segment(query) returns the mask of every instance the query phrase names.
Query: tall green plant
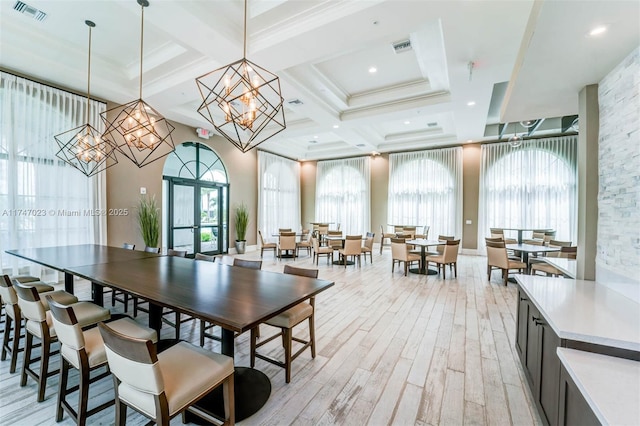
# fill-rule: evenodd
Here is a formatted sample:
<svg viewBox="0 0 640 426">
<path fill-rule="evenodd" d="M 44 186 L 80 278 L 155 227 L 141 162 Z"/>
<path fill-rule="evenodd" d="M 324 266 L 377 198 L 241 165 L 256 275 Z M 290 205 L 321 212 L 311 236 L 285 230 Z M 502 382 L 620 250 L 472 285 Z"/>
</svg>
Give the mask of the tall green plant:
<svg viewBox="0 0 640 426">
<path fill-rule="evenodd" d="M 246 241 L 246 231 L 248 226 L 249 218 L 249 214 L 247 206 L 243 203 L 236 207 L 235 214 L 235 221 L 236 237 L 237 241 Z"/>
<path fill-rule="evenodd" d="M 138 221 L 144 243 L 149 247 L 158 247 L 159 233 L 159 211 L 154 194 L 150 197 L 144 196 L 140 198 L 138 209 Z"/>
</svg>

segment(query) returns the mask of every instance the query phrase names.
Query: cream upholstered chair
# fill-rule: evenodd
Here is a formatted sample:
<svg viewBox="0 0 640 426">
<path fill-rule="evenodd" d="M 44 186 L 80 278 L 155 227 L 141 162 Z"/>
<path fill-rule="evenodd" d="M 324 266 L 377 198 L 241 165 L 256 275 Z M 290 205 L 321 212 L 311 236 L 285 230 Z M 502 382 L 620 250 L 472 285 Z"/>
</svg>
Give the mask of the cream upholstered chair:
<svg viewBox="0 0 640 426">
<path fill-rule="evenodd" d="M 329 225 L 330 224 L 322 223 L 318 225 L 318 236 L 320 245 L 323 245 L 325 241 L 325 237 L 328 235 Z"/>
<path fill-rule="evenodd" d="M 510 270 L 518 270 L 522 273 L 526 270 L 527 266 L 526 264 L 520 261 L 509 259 L 504 241 L 486 241 L 487 257 L 488 263 L 487 268 L 488 280 L 491 281 L 491 273 L 493 269 L 501 269 L 504 285 L 507 285 L 508 274 Z"/>
<path fill-rule="evenodd" d="M 543 261 L 531 264 L 531 274 L 536 276 L 538 272 L 543 272 L 547 276 L 562 276 L 563 274 L 560 270 L 553 266 Z M 577 253 L 577 247 L 573 246 L 560 246 L 560 252 L 552 252 L 548 253 L 548 258 L 553 254 L 558 258 L 576 259 Z"/>
<path fill-rule="evenodd" d="M 391 238 L 392 258 L 392 272 L 394 272 L 395 263 L 398 262 L 398 264 L 404 261 L 404 275 L 406 276 L 408 271 L 409 265 L 414 262 L 418 262 L 419 263 L 421 259 L 420 255 L 410 253 L 405 242 L 405 239 L 401 238 Z"/>
<path fill-rule="evenodd" d="M 296 256 L 299 256 L 299 253 L 300 249 L 306 250 L 309 255 L 311 255 L 312 244 L 311 243 L 311 235 L 308 229 L 303 229 L 301 235 L 301 241 L 297 242 L 296 245 Z"/>
<path fill-rule="evenodd" d="M 438 274 L 442 268 L 443 279 L 446 279 L 446 270 L 445 266 L 448 265 L 453 268 L 454 276 L 457 277 L 457 262 L 460 240 L 455 240 L 446 240 L 446 244 L 443 245 L 444 249 L 442 254 L 426 256 L 425 261 L 426 259 L 427 265 L 424 267 L 428 268 L 428 263 L 433 262 L 437 264 Z"/>
<path fill-rule="evenodd" d="M 279 228 L 279 234 L 282 234 L 284 232 L 292 232 L 292 229 L 290 228 Z"/>
<path fill-rule="evenodd" d="M 214 255 L 208 255 L 200 253 L 196 253 L 194 257 L 194 260 L 199 260 L 204 261 L 215 262 L 215 258 L 216 259 Z"/>
<path fill-rule="evenodd" d="M 371 262 L 372 264 L 372 253 L 375 234 L 370 232 L 366 232 L 366 238 L 361 248 L 361 251 L 366 263 L 366 254 L 368 253 L 370 257 Z"/>
<path fill-rule="evenodd" d="M 425 225 L 422 229 L 421 233 L 416 233 L 415 238 L 418 239 L 428 239 L 428 235 L 430 227 L 431 226 Z"/>
<path fill-rule="evenodd" d="M 169 256 L 182 257 L 186 257 L 187 251 L 185 250 L 168 249 L 167 251 L 167 255 Z"/>
<path fill-rule="evenodd" d="M 333 249 L 334 250 L 338 250 L 342 248 L 343 246 L 343 242 L 342 238 L 343 234 L 342 231 L 336 230 L 329 230 L 327 236 L 328 237 L 341 237 L 338 239 L 327 239 L 327 245 Z"/>
<path fill-rule="evenodd" d="M 559 257 L 560 251 L 556 251 L 554 252 L 549 252 L 541 254 L 534 253 L 530 253 L 528 260 L 529 264 L 529 268 L 531 268 L 533 264 L 540 263 L 544 263 L 543 257 Z M 544 244 L 544 240 L 535 240 L 534 243 L 538 245 L 546 245 L 547 247 L 560 249 L 563 247 L 571 247 L 571 241 L 550 240 L 548 244 Z"/>
<path fill-rule="evenodd" d="M 346 235 L 344 247 L 338 250 L 342 261 L 346 269 L 347 264 L 347 260 L 350 255 L 355 259 L 357 257 L 358 266 L 361 266 L 361 260 L 362 250 L 361 246 L 362 242 L 362 235 Z"/>
<path fill-rule="evenodd" d="M 315 297 L 311 297 L 308 302 L 303 302 L 271 318 L 263 323 L 275 327 L 280 328 L 280 333 L 274 335 L 258 342 L 257 327 L 251 330 L 251 352 L 250 363 L 251 367 L 255 367 L 255 358 L 261 359 L 281 367 L 285 369 L 285 381 L 289 384 L 291 377 L 291 364 L 306 348 L 310 347 L 312 358 L 315 358 L 315 330 L 314 325 Z M 281 336 L 285 353 L 285 358 L 284 362 L 271 358 L 257 352 L 257 348 Z M 313 278 L 317 278 L 318 274 L 318 269 L 310 269 L 296 268 L 285 264 L 284 273 L 287 274 L 298 275 Z M 309 340 L 304 340 L 293 336 L 293 328 L 305 320 L 309 320 Z M 296 353 L 292 354 L 292 342 L 294 341 L 304 344 Z"/>
<path fill-rule="evenodd" d="M 90 384 L 109 376 L 108 368 L 102 373 L 91 377 L 90 372 L 106 366 L 107 361 L 104 343 L 97 326 L 83 331 L 78 322 L 73 306 L 66 306 L 58 303 L 50 296 L 46 296 L 49 303 L 52 319 L 61 348 L 60 352 L 61 362 L 56 410 L 56 422 L 60 422 L 65 411 L 79 425 L 85 425 L 88 417 L 113 405 L 113 400 L 105 402 L 89 410 L 88 405 Z M 154 330 L 140 326 L 132 318 L 125 317 L 109 322 L 109 326 L 123 334 L 138 338 L 157 342 L 157 336 Z M 79 380 L 78 389 L 74 387 L 68 388 L 70 367 L 79 371 Z M 78 390 L 78 397 L 77 411 L 73 409 L 66 396 Z"/>
<path fill-rule="evenodd" d="M 100 323 L 98 327 L 104 342 L 108 363 L 114 382 L 116 414 L 115 423 L 119 425 L 125 425 L 127 407 L 131 407 L 159 425 L 168 425 L 171 418 L 183 414 L 187 411 L 195 414 L 209 422 L 218 423 L 215 419 L 193 405 L 215 388 L 222 385 L 223 391 L 225 418 L 224 425 L 231 425 L 235 424 L 234 367 L 232 358 L 203 349 L 182 341 L 158 353 L 151 340 L 130 337 L 116 331 L 107 324 Z"/>
<path fill-rule="evenodd" d="M 502 239 L 505 243 L 506 244 L 515 244 L 519 242 L 515 239 L 511 238 L 505 238 L 504 231 L 502 228 L 490 228 L 491 239 L 492 238 L 502 238 Z"/>
<path fill-rule="evenodd" d="M 38 382 L 37 402 L 44 401 L 47 378 L 55 373 L 48 370 L 51 347 L 51 343 L 57 340 L 57 335 L 52 320 L 50 311 L 46 310 L 45 304 L 35 288 L 14 282 L 13 286 L 17 292 L 19 306 L 26 321 L 26 333 L 25 346 L 20 385 L 25 387 L 28 375 Z M 76 302 L 68 305 L 73 307 L 78 321 L 82 327 L 106 320 L 110 318 L 109 310 L 89 302 Z M 32 360 L 31 353 L 34 346 L 33 341 L 34 336 L 41 340 L 41 356 Z M 40 370 L 37 374 L 30 366 L 40 360 Z"/>
<path fill-rule="evenodd" d="M 331 263 L 333 263 L 333 255 L 334 251 L 332 247 L 320 246 L 319 242 L 317 238 L 312 238 L 313 254 L 313 259 L 317 266 L 319 261 L 320 256 L 327 256 L 327 263 L 329 263 L 329 258 L 331 258 Z"/>
<path fill-rule="evenodd" d="M 272 250 L 274 254 L 274 258 L 276 257 L 277 245 L 276 243 L 269 243 L 265 242 L 265 240 L 260 230 L 258 230 L 258 231 L 261 247 L 260 246 L 261 251 L 260 256 L 262 257 L 265 250 Z"/>
<path fill-rule="evenodd" d="M 4 333 L 2 347 L 1 360 L 6 360 L 7 352 L 10 356 L 10 367 L 9 372 L 13 374 L 16 370 L 18 352 L 23 350 L 19 347 L 23 318 L 18 303 L 18 298 L 12 283 L 12 278 L 4 274 L 0 280 L 0 295 L 4 308 Z M 50 294 L 68 296 L 72 297 L 66 300 L 72 303 L 78 300 L 74 296 L 62 291 L 54 291 L 54 287 L 48 285 L 39 281 L 24 282 L 25 286 L 34 287 L 39 294 Z"/>
<path fill-rule="evenodd" d="M 380 254 L 382 254 L 385 239 L 389 239 L 397 237 L 396 236 L 395 232 L 391 233 L 386 233 L 383 225 L 380 226 L 381 232 L 380 250 Z"/>
<path fill-rule="evenodd" d="M 291 251 L 295 261 L 296 253 L 296 236 L 295 232 L 290 232 L 281 232 L 279 238 L 277 250 L 278 258 L 282 260 L 282 252 Z"/>
<path fill-rule="evenodd" d="M 402 230 L 402 234 L 403 234 L 409 239 L 414 239 L 416 234 L 416 227 L 414 226 L 410 227 L 403 227 Z"/>
<path fill-rule="evenodd" d="M 208 323 L 204 320 L 200 320 L 200 347 L 204 346 L 205 342 L 205 338 L 212 339 L 218 341 L 222 341 L 221 336 L 213 334 L 208 331 L 217 326 L 216 324 Z M 260 270 L 262 266 L 262 260 L 251 260 L 236 258 L 234 258 L 233 263 L 233 267 L 241 267 L 249 269 Z"/>
</svg>

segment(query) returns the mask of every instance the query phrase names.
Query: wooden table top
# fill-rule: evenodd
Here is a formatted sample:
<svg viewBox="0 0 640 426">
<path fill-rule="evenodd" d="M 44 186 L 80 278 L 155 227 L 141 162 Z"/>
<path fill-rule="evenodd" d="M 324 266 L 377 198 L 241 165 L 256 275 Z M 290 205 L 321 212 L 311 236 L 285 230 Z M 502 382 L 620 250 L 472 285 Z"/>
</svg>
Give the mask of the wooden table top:
<svg viewBox="0 0 640 426">
<path fill-rule="evenodd" d="M 61 271 L 72 267 L 95 264 L 100 264 L 125 261 L 143 258 L 158 257 L 158 254 L 141 251 L 124 249 L 119 247 L 114 247 L 99 245 L 83 244 L 85 245 L 77 245 L 7 250 L 6 253 Z"/>
<path fill-rule="evenodd" d="M 169 256 L 132 260 L 115 264 L 98 264 L 69 268 L 68 272 L 97 283 L 126 291 L 161 306 L 172 308 L 193 316 L 213 322 L 229 330 L 243 332 L 334 285 L 334 282 L 286 274 L 230 266 L 218 263 L 195 261 L 191 259 Z"/>
</svg>

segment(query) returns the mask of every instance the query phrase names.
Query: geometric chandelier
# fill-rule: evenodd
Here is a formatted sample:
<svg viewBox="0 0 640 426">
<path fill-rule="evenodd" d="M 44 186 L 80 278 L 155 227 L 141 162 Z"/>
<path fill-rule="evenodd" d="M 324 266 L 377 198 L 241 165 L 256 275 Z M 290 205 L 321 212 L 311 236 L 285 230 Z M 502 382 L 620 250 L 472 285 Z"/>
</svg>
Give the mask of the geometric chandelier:
<svg viewBox="0 0 640 426">
<path fill-rule="evenodd" d="M 150 3 L 146 0 L 137 0 L 142 10 L 140 44 L 140 62 L 139 99 L 120 105 L 100 114 L 106 128 L 103 138 L 109 142 L 117 151 L 129 159 L 140 168 L 153 162 L 173 152 L 175 148 L 171 135 L 175 127 L 154 109 L 142 100 L 143 39 L 144 31 L 144 9 Z M 111 121 L 107 120 L 107 116 L 113 117 Z"/>
<path fill-rule="evenodd" d="M 247 43 L 247 0 L 244 1 L 244 45 L 243 58 L 195 79 L 203 101 L 197 110 L 219 133 L 243 152 L 247 152 L 286 128 L 284 112 L 284 100 L 281 94 L 279 78 L 274 74 L 246 59 Z"/>
<path fill-rule="evenodd" d="M 54 137 L 60 149 L 56 154 L 56 156 L 82 172 L 88 177 L 92 176 L 103 171 L 117 163 L 113 147 L 103 139 L 99 131 L 89 124 L 90 91 L 91 49 L 91 35 L 92 29 L 96 24 L 86 19 L 85 23 L 89 28 L 89 35 L 87 93 L 87 102 L 85 112 L 85 124 L 59 134 Z"/>
</svg>

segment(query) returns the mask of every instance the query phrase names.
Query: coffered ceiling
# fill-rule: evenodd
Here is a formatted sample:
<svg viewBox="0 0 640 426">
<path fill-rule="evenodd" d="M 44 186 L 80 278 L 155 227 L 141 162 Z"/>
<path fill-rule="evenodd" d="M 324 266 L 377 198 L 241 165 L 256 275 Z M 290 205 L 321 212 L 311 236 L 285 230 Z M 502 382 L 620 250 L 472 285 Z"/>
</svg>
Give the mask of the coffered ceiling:
<svg viewBox="0 0 640 426">
<path fill-rule="evenodd" d="M 498 139 L 501 123 L 513 123 L 502 132 L 504 139 L 514 132 L 525 133 L 520 120 L 545 119 L 537 129 L 538 134 L 561 132 L 561 118 L 578 113 L 578 92 L 583 86 L 596 83 L 640 43 L 639 1 L 591 0 L 434 1 L 426 0 L 249 0 L 248 59 L 280 76 L 288 128 L 260 147 L 294 159 L 321 159 L 443 146 Z M 24 3 L 47 14 L 43 21 L 14 10 L 15 0 L 0 0 L 0 64 L 3 69 L 43 80 L 83 93 L 86 87 L 87 29 L 83 21 L 89 19 L 98 24 L 93 32 L 92 91 L 98 97 L 120 103 L 138 98 L 140 41 L 140 8 L 135 0 L 29 0 Z M 194 78 L 242 57 L 243 2 L 239 0 L 151 0 L 145 12 L 143 99 L 167 117 L 190 126 L 214 129 L 196 112 L 201 101 Z M 606 32 L 590 37 L 589 32 L 599 26 L 606 26 Z M 392 44 L 398 43 L 405 48 L 396 52 Z"/>
</svg>

